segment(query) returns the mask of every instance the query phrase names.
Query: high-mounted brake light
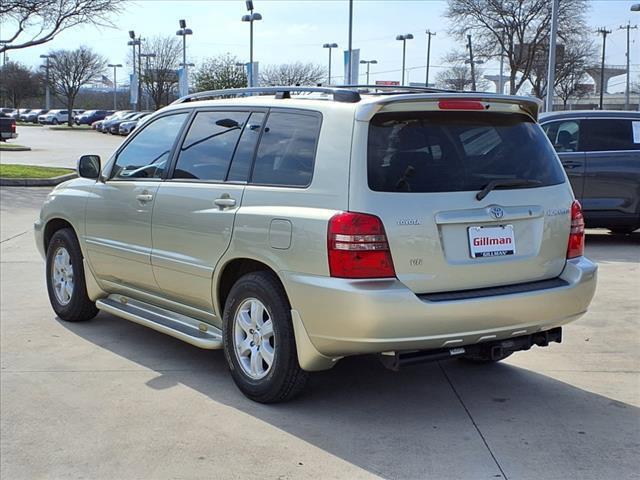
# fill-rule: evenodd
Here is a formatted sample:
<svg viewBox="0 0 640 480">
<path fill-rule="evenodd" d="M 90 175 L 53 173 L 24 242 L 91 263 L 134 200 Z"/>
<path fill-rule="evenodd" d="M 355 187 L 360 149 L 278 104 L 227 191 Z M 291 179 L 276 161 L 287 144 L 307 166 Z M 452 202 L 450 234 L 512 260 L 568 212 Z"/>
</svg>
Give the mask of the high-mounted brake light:
<svg viewBox="0 0 640 480">
<path fill-rule="evenodd" d="M 584 242 L 585 224 L 580 203 L 576 200 L 574 200 L 571 206 L 571 223 L 567 254 L 567 259 L 578 257 L 584 255 Z"/>
<path fill-rule="evenodd" d="M 476 100 L 439 100 L 438 105 L 439 109 L 444 110 L 484 110 L 486 109 L 485 105 L 481 102 Z"/>
<path fill-rule="evenodd" d="M 395 277 L 395 271 L 384 227 L 380 219 L 372 215 L 349 212 L 345 212 L 336 215 L 330 219 L 328 229 L 328 254 L 330 274 L 332 277 L 347 278 L 384 278 Z"/>
</svg>

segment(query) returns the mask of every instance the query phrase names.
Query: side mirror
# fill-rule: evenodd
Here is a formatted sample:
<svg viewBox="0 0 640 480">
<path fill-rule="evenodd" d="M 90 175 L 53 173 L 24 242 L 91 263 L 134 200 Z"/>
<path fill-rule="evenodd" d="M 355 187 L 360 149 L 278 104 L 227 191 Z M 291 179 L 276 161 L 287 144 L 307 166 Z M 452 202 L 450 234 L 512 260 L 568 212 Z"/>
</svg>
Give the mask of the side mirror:
<svg viewBox="0 0 640 480">
<path fill-rule="evenodd" d="M 91 179 L 98 179 L 100 173 L 101 163 L 99 155 L 84 155 L 79 158 L 77 172 L 79 177 Z"/>
</svg>

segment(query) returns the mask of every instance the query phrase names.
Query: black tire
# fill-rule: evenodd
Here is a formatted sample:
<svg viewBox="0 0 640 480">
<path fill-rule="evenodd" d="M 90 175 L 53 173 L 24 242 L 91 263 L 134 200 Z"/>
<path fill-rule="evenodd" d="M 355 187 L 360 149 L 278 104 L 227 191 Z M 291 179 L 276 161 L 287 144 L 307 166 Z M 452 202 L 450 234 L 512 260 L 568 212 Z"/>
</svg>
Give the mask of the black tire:
<svg viewBox="0 0 640 480">
<path fill-rule="evenodd" d="M 87 293 L 82 254 L 76 235 L 71 228 L 64 228 L 55 232 L 47 246 L 46 273 L 47 288 L 50 302 L 53 309 L 60 319 L 71 322 L 90 320 L 96 316 L 98 312 L 94 302 L 89 299 Z M 53 283 L 53 273 L 55 257 L 61 248 L 68 252 L 72 269 L 73 288 L 68 303 L 62 303 L 57 296 Z"/>
<path fill-rule="evenodd" d="M 632 226 L 630 227 L 621 227 L 609 228 L 610 231 L 614 234 L 625 235 L 633 233 L 638 227 L 636 226 Z"/>
<path fill-rule="evenodd" d="M 492 359 L 489 353 L 468 354 L 458 358 L 465 362 L 476 364 L 487 364 L 496 363 L 505 359 L 512 355 L 515 352 L 506 352 L 497 358 Z"/>
<path fill-rule="evenodd" d="M 54 125 L 58 125 L 59 122 L 58 121 L 56 118 L 53 118 L 52 123 Z"/>
<path fill-rule="evenodd" d="M 262 403 L 275 403 L 289 400 L 299 394 L 305 387 L 309 374 L 301 369 L 298 362 L 295 338 L 287 296 L 274 273 L 263 271 L 246 274 L 235 283 L 228 296 L 224 308 L 223 321 L 224 351 L 234 381 L 243 394 L 252 400 Z M 243 371 L 235 351 L 234 324 L 237 311 L 247 300 L 252 298 L 260 301 L 266 309 L 273 325 L 274 350 L 273 361 L 265 377 L 258 379 L 253 378 Z"/>
</svg>

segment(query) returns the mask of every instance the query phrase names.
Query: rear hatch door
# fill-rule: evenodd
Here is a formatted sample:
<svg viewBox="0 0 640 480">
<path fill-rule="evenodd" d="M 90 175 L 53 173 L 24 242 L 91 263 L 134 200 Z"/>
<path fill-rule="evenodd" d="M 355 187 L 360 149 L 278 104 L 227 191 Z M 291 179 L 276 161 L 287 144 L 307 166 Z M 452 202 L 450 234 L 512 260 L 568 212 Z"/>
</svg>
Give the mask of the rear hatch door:
<svg viewBox="0 0 640 480">
<path fill-rule="evenodd" d="M 352 165 L 349 210 L 377 215 L 384 223 L 397 277 L 415 293 L 453 291 L 530 282 L 557 277 L 565 266 L 572 197 L 564 172 L 552 146 L 537 123 L 528 115 L 511 111 L 494 111 L 483 104 L 483 110 L 442 110 L 432 103 L 397 109 L 387 108 L 373 116 L 369 122 L 358 121 Z M 491 181 L 495 185 L 482 199 L 477 196 Z"/>
</svg>

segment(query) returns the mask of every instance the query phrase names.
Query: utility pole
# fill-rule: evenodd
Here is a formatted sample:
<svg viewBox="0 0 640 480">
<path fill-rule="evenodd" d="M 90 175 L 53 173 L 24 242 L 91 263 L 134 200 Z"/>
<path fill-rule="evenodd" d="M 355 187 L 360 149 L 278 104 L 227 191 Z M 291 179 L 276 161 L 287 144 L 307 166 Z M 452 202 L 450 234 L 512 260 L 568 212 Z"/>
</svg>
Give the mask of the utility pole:
<svg viewBox="0 0 640 480">
<path fill-rule="evenodd" d="M 431 37 L 436 35 L 436 33 L 429 30 L 426 30 L 426 35 L 428 36 L 427 49 L 427 59 L 426 68 L 425 87 L 428 88 L 429 84 L 429 80 L 430 58 Z"/>
<path fill-rule="evenodd" d="M 555 85 L 556 52 L 558 22 L 559 0 L 553 0 L 552 7 L 551 32 L 550 35 L 547 79 L 546 108 L 546 112 L 553 112 L 553 105 Z"/>
<path fill-rule="evenodd" d="M 603 38 L 602 55 L 600 83 L 599 109 L 603 111 L 603 95 L 606 88 L 604 84 L 604 80 L 605 76 L 604 75 L 605 63 L 606 41 L 606 37 L 612 31 L 605 28 L 601 28 L 597 30 L 597 34 L 602 34 Z"/>
<path fill-rule="evenodd" d="M 619 31 L 624 29 L 627 31 L 627 35 L 626 40 L 627 40 L 626 51 L 626 68 L 627 72 L 626 77 L 625 102 L 625 110 L 628 110 L 630 106 L 630 29 L 638 29 L 637 25 L 631 26 L 629 21 L 626 26 L 619 26 Z"/>
<path fill-rule="evenodd" d="M 476 89 L 476 82 L 475 73 L 474 62 L 472 46 L 472 39 L 470 34 L 466 36 L 468 40 L 469 58 L 471 71 L 472 89 L 474 92 Z"/>
</svg>

